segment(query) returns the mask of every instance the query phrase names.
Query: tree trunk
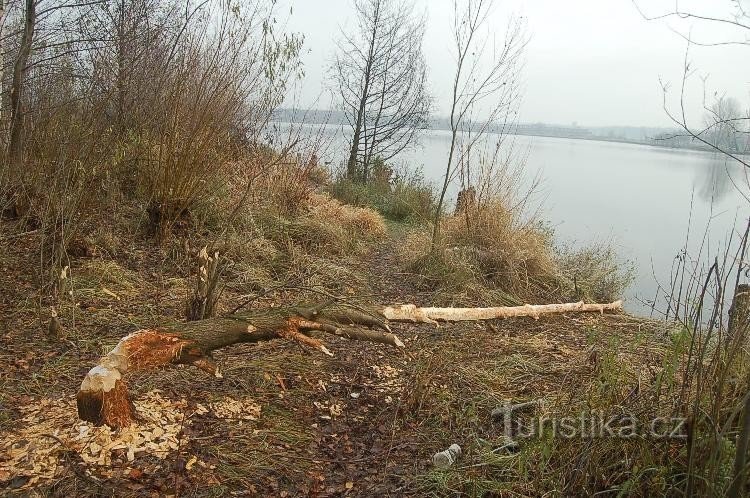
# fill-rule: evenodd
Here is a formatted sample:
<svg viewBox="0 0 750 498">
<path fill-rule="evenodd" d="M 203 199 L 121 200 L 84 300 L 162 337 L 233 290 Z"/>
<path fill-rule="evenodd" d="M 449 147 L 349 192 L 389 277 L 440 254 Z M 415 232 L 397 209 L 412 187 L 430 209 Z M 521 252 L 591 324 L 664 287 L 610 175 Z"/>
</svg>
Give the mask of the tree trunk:
<svg viewBox="0 0 750 498">
<path fill-rule="evenodd" d="M 321 332 L 349 339 L 380 343 L 398 347 L 405 347 L 400 339 L 390 331 L 388 321 L 435 323 L 439 321 L 482 320 L 522 316 L 538 317 L 543 314 L 574 311 L 599 312 L 621 310 L 621 301 L 609 304 L 591 304 L 577 303 L 485 308 L 421 308 L 414 305 L 389 306 L 372 313 L 342 306 L 331 306 L 329 302 L 317 306 L 271 308 L 187 323 L 165 328 L 141 330 L 127 336 L 85 376 L 77 396 L 79 418 L 99 425 L 104 424 L 114 427 L 124 427 L 134 421 L 135 411 L 131 403 L 124 378 L 126 373 L 153 369 L 171 364 L 190 364 L 216 376 L 221 377 L 211 355 L 212 351 L 238 343 L 251 343 L 279 338 L 294 340 L 319 350 L 328 355 L 333 355 L 319 339 L 309 336 L 313 332 Z"/>
<path fill-rule="evenodd" d="M 385 318 L 391 321 L 404 321 L 420 323 L 436 323 L 440 321 L 452 322 L 457 321 L 473 321 L 528 316 L 538 319 L 543 314 L 574 312 L 593 312 L 618 311 L 622 310 L 622 300 L 606 304 L 586 304 L 582 301 L 573 303 L 534 305 L 527 304 L 519 306 L 476 308 L 450 308 L 418 307 L 411 305 L 390 306 L 383 309 L 382 313 Z"/>
<path fill-rule="evenodd" d="M 351 180 L 357 179 L 357 170 L 356 172 L 357 158 L 361 139 L 362 129 L 366 115 L 366 105 L 370 94 L 371 74 L 377 36 L 378 28 L 380 24 L 380 2 L 378 0 L 375 7 L 369 41 L 368 53 L 363 76 L 363 86 L 357 111 L 355 127 L 353 131 L 352 144 L 347 164 L 347 177 Z"/>
<path fill-rule="evenodd" d="M 727 494 L 731 498 L 742 496 L 746 486 L 747 476 L 747 457 L 750 444 L 750 393 L 746 393 L 741 419 L 740 430 L 736 444 L 736 451 L 733 472 L 733 479 Z M 732 305 L 729 312 L 728 335 L 729 340 L 746 336 L 750 322 L 750 285 L 740 283 L 736 290 Z"/>
<path fill-rule="evenodd" d="M 10 136 L 8 150 L 8 157 L 10 165 L 16 172 L 20 171 L 23 152 L 23 124 L 22 99 L 28 60 L 30 56 L 34 33 L 36 17 L 36 0 L 26 0 L 25 17 L 24 27 L 18 55 L 14 64 L 10 100 L 11 105 L 10 130 Z"/>
<path fill-rule="evenodd" d="M 4 83 L 4 48 L 2 45 L 2 41 L 5 41 L 3 34 L 4 22 L 0 22 L 0 122 L 2 122 L 4 106 L 3 97 L 1 96 L 5 93 L 3 91 Z M 0 21 L 4 21 L 5 9 L 5 0 L 0 0 Z M 3 180 L 0 178 L 0 182 Z"/>
</svg>

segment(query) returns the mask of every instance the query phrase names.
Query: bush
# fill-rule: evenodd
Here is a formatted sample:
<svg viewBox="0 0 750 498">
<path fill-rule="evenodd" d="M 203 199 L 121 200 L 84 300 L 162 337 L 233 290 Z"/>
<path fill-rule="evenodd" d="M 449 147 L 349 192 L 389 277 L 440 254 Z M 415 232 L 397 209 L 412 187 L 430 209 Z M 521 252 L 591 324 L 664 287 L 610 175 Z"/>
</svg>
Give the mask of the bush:
<svg viewBox="0 0 750 498">
<path fill-rule="evenodd" d="M 466 212 L 445 219 L 442 228 L 443 243 L 449 250 L 465 252 L 472 256 L 483 279 L 510 294 L 526 299 L 547 294 L 553 284 L 554 266 L 550 252 L 551 242 L 547 233 L 537 228 L 534 224 L 522 222 L 517 214 L 506 208 L 499 201 L 491 201 L 475 207 Z"/>
<path fill-rule="evenodd" d="M 305 156 L 300 154 L 293 156 L 287 153 L 280 153 L 269 150 L 260 157 L 252 173 L 258 179 L 253 187 L 253 205 L 262 209 L 272 205 L 281 216 L 293 216 L 303 212 L 308 204 L 309 198 L 315 188 L 315 182 L 319 180 L 320 170 L 315 153 Z M 261 171 L 255 171 L 259 166 Z"/>
<path fill-rule="evenodd" d="M 634 278 L 634 268 L 631 262 L 621 260 L 610 245 L 603 244 L 596 244 L 577 249 L 566 246 L 558 248 L 555 258 L 560 278 L 569 299 L 580 299 L 599 302 L 611 302 L 621 297 Z"/>
<path fill-rule="evenodd" d="M 478 299 L 488 305 L 488 300 L 498 304 L 519 304 L 545 298 L 553 293 L 555 281 L 555 267 L 551 257 L 549 238 L 546 233 L 531 226 L 518 224 L 510 212 L 496 202 L 475 209 L 469 218 L 464 213 L 443 218 L 441 235 L 438 245 L 433 249 L 430 235 L 426 230 L 412 236 L 400 251 L 406 266 L 421 275 L 423 279 L 433 287 L 448 293 L 458 294 L 459 302 L 465 299 L 464 304 L 470 304 Z"/>
<path fill-rule="evenodd" d="M 337 199 L 344 203 L 359 206 L 367 206 L 377 210 L 386 218 L 396 221 L 424 222 L 430 220 L 434 214 L 436 207 L 435 196 L 432 185 L 426 182 L 421 171 L 409 172 L 405 170 L 394 173 L 392 169 L 377 159 L 371 169 L 372 173 L 367 182 L 356 181 L 340 175 L 329 188 L 331 194 Z"/>
</svg>

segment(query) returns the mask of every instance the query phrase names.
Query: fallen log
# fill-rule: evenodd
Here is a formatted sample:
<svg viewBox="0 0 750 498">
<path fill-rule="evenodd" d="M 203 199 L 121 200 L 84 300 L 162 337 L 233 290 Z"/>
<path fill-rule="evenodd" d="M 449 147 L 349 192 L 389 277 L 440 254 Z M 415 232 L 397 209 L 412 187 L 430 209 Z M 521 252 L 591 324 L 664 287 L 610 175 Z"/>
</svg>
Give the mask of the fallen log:
<svg viewBox="0 0 750 498">
<path fill-rule="evenodd" d="M 410 304 L 386 307 L 382 311 L 383 316 L 389 321 L 402 321 L 418 323 L 436 323 L 440 321 L 452 322 L 457 321 L 474 321 L 527 316 L 537 319 L 544 314 L 575 312 L 589 312 L 622 311 L 622 300 L 611 303 L 605 304 L 587 304 L 583 302 L 553 304 L 512 306 L 477 308 L 452 308 L 420 307 Z"/>
<path fill-rule="evenodd" d="M 349 339 L 380 343 L 398 347 L 405 347 L 400 339 L 391 332 L 388 321 L 435 323 L 441 321 L 481 320 L 522 316 L 531 316 L 538 319 L 541 314 L 569 312 L 600 312 L 621 310 L 621 301 L 609 304 L 591 304 L 577 303 L 486 308 L 422 308 L 412 305 L 389 306 L 373 313 L 349 307 L 333 306 L 329 303 L 310 307 L 284 307 L 259 310 L 165 327 L 137 331 L 121 339 L 115 348 L 87 373 L 77 395 L 78 416 L 97 425 L 105 424 L 111 427 L 122 427 L 134 422 L 135 411 L 129 397 L 124 376 L 128 373 L 154 369 L 172 364 L 185 364 L 192 365 L 212 375 L 222 376 L 211 355 L 212 351 L 240 343 L 250 343 L 281 338 L 295 341 L 319 350 L 328 355 L 333 355 L 313 333 L 330 334 Z"/>
<path fill-rule="evenodd" d="M 317 331 L 355 340 L 362 340 L 403 347 L 403 343 L 393 334 L 382 318 L 350 309 L 336 308 L 322 310 L 318 307 L 291 307 L 287 308 L 274 308 L 191 322 L 169 327 L 137 331 L 123 338 L 84 378 L 77 396 L 78 413 L 80 418 L 98 425 L 105 424 L 115 428 L 129 425 L 134 419 L 135 412 L 129 397 L 124 377 L 127 373 L 152 369 L 173 364 L 189 364 L 214 375 L 221 376 L 210 352 L 238 343 L 251 343 L 279 338 L 291 339 L 317 349 L 326 354 L 332 355 L 319 339 L 309 336 L 311 332 Z M 377 330 L 360 329 L 356 326 L 370 327 Z"/>
</svg>

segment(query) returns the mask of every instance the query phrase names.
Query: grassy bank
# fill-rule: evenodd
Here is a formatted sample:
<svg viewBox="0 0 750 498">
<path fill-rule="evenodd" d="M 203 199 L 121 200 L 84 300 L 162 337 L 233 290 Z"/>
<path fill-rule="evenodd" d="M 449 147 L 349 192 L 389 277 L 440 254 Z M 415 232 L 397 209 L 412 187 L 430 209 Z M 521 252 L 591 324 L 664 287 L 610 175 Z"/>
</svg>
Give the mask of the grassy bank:
<svg viewBox="0 0 750 498">
<path fill-rule="evenodd" d="M 209 379 L 194 369 L 174 368 L 132 378 L 135 402 L 154 417 L 140 423 L 142 451 L 113 450 L 100 462 L 90 442 L 116 437 L 100 432 L 78 441 L 73 398 L 84 372 L 123 335 L 137 329 L 180 320 L 194 285 L 197 250 L 210 243 L 221 254 L 223 291 L 217 312 L 319 299 L 320 292 L 333 293 L 362 304 L 393 302 L 481 305 L 616 297 L 625 282 L 606 251 L 555 252 L 548 233 L 534 224 L 522 224 L 498 203 L 444 218 L 439 249 L 432 249 L 429 223 L 387 221 L 372 208 L 348 205 L 316 191 L 336 188 L 307 181 L 294 210 L 259 199 L 290 194 L 271 190 L 275 182 L 261 182 L 251 189 L 247 206 L 229 220 L 218 211 L 194 217 L 156 245 L 137 204 L 118 206 L 117 223 L 91 224 L 78 240 L 88 251 L 68 258 L 68 270 L 55 289 L 41 287 L 35 254 L 41 242 L 38 231 L 3 241 L 2 286 L 16 291 L 3 299 L 1 429 L 5 443 L 1 470 L 6 490 L 47 495 L 104 493 L 131 496 L 147 493 L 217 496 L 240 492 L 262 495 L 400 495 L 471 496 L 615 493 L 627 495 L 681 494 L 691 474 L 702 493 L 720 493 L 731 485 L 737 418 L 733 408 L 744 393 L 747 367 L 744 342 L 729 350 L 691 328 L 625 316 L 566 316 L 432 327 L 398 325 L 395 330 L 407 345 L 404 351 L 340 340 L 329 343 L 334 359 L 283 341 L 232 348 L 217 354 L 225 379 Z M 657 417 L 691 417 L 693 404 L 718 414 L 727 429 L 713 437 L 706 418 L 691 422 L 691 440 L 640 433 L 632 437 L 580 434 L 562 438 L 550 421 L 531 438 L 521 435 L 541 419 L 604 420 L 619 431 L 634 417 L 646 425 Z M 431 454 L 458 442 L 464 451 L 455 466 L 442 471 L 431 464 Z M 542 402 L 514 416 L 510 433 L 492 411 L 507 402 Z M 152 433 L 157 418 L 170 421 L 178 444 L 174 448 Z M 54 307 L 63 331 L 48 336 L 49 306 Z M 4 234 L 25 234 L 18 222 L 5 222 Z"/>
</svg>

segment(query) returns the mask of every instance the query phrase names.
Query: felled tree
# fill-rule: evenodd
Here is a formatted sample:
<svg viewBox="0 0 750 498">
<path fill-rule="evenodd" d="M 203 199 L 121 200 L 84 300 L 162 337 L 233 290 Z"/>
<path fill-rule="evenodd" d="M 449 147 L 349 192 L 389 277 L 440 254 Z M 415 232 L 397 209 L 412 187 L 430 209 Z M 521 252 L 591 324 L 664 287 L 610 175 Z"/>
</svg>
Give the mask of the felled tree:
<svg viewBox="0 0 750 498">
<path fill-rule="evenodd" d="M 216 376 L 221 376 L 211 354 L 215 350 L 239 343 L 251 343 L 275 339 L 293 340 L 332 355 L 320 339 L 309 335 L 315 332 L 339 336 L 348 339 L 380 343 L 403 348 L 403 342 L 391 332 L 388 322 L 434 323 L 445 321 L 483 320 L 524 316 L 538 318 L 544 314 L 568 312 L 594 312 L 617 311 L 622 309 L 621 301 L 608 304 L 593 304 L 575 303 L 482 308 L 437 308 L 408 305 L 389 306 L 373 312 L 347 306 L 325 304 L 312 306 L 270 308 L 186 323 L 178 326 L 141 330 L 127 336 L 85 376 L 77 396 L 78 413 L 80 418 L 98 425 L 105 424 L 112 427 L 122 427 L 134 422 L 135 411 L 130 399 L 124 377 L 127 373 L 154 369 L 172 364 L 190 364 Z"/>
</svg>

